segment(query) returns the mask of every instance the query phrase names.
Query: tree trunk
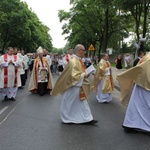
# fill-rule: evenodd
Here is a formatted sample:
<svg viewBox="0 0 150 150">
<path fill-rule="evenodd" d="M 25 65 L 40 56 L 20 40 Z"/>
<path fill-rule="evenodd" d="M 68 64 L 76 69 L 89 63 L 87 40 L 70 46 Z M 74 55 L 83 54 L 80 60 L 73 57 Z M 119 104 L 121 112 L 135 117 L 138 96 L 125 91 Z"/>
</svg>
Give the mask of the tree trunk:
<svg viewBox="0 0 150 150">
<path fill-rule="evenodd" d="M 108 7 L 105 12 L 105 21 L 104 32 L 104 36 L 103 45 L 102 43 L 103 47 L 102 45 L 103 52 L 106 52 L 108 41 L 108 37 L 107 39 L 108 35 L 108 11 L 109 13 Z"/>
<path fill-rule="evenodd" d="M 144 3 L 144 16 L 143 29 L 143 33 L 142 38 L 145 38 L 146 37 L 147 27 L 147 22 L 148 12 L 149 2 L 148 4 L 145 0 Z M 140 51 L 144 51 L 144 42 L 142 42 L 140 46 L 139 52 Z"/>
<path fill-rule="evenodd" d="M 8 29 L 5 34 L 5 37 L 3 41 L 2 49 L 2 53 L 4 53 L 4 49 L 6 48 L 6 44 L 8 39 Z"/>
</svg>

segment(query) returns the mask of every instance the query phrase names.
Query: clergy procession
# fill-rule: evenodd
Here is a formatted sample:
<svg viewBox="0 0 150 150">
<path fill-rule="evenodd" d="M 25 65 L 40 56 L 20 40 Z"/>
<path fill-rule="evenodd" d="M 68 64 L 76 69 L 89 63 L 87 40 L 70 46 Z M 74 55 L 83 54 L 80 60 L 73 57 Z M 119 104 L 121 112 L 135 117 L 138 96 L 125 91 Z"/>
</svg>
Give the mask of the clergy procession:
<svg viewBox="0 0 150 150">
<path fill-rule="evenodd" d="M 94 125 L 98 123 L 98 120 L 94 119 L 90 107 L 88 100 L 92 90 L 95 94 L 96 102 L 103 104 L 108 104 L 113 99 L 114 83 L 113 74 L 109 60 L 109 56 L 107 53 L 103 54 L 99 63 L 95 66 L 95 70 L 91 70 L 87 74 L 87 69 L 85 63 L 85 47 L 81 44 L 77 44 L 74 49 L 69 47 L 68 53 L 63 56 L 55 56 L 55 60 L 58 63 L 52 63 L 54 60 L 54 55 L 49 55 L 48 51 L 40 46 L 36 51 L 35 57 L 27 56 L 24 52 L 24 50 L 20 50 L 16 48 L 8 47 L 7 52 L 0 56 L 0 90 L 1 98 L 5 101 L 17 101 L 16 96 L 19 91 L 18 89 L 22 89 L 26 84 L 29 79 L 28 91 L 34 94 L 39 94 L 43 100 L 44 99 L 43 95 L 48 94 L 50 99 L 52 95 L 53 96 L 61 95 L 61 102 L 60 115 L 62 123 L 67 124 L 83 124 Z M 149 115 L 150 111 L 150 104 L 149 100 L 150 94 L 150 81 L 149 77 L 150 73 L 148 68 L 150 64 L 150 54 L 148 53 L 141 57 L 137 65 L 117 75 L 117 80 L 119 84 L 120 90 L 120 96 L 118 99 L 122 105 L 126 107 L 126 114 L 122 126 L 127 133 L 148 132 L 150 131 L 150 119 Z M 54 72 L 59 74 L 58 78 L 54 84 L 54 76 Z M 91 83 L 90 84 L 89 78 L 93 76 Z M 32 61 L 32 67 L 30 66 Z M 91 67 L 90 65 L 88 69 Z"/>
</svg>

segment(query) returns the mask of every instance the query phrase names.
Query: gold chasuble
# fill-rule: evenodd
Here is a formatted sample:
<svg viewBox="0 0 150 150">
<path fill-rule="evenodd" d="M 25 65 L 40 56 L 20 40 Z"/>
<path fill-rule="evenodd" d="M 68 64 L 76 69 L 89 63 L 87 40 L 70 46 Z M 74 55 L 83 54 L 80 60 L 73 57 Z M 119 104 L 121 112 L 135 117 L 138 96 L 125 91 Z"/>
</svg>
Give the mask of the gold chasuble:
<svg viewBox="0 0 150 150">
<path fill-rule="evenodd" d="M 38 76 L 39 68 L 42 67 L 44 71 L 46 67 L 48 70 L 47 69 L 48 74 L 46 75 L 48 80 L 47 89 L 47 90 L 51 90 L 53 87 L 53 80 L 52 75 L 50 69 L 50 67 L 48 63 L 46 58 L 44 56 L 41 61 L 39 57 L 37 57 L 34 61 L 34 63 L 32 73 L 30 79 L 28 90 L 30 91 L 37 92 L 38 86 Z"/>
<path fill-rule="evenodd" d="M 136 84 L 140 86 L 146 90 L 150 91 L 150 68 L 149 70 L 150 64 L 150 53 L 149 53 L 144 57 L 143 57 L 135 67 L 131 68 L 128 70 L 118 75 L 117 76 L 116 80 L 117 79 L 119 83 L 121 93 L 121 97 L 120 99 L 122 104 L 126 106 L 127 106 L 129 101 L 131 92 L 134 84 Z"/>
<path fill-rule="evenodd" d="M 84 64 L 83 63 L 81 59 L 76 56 L 74 57 L 69 61 L 64 70 L 56 82 L 56 83 L 52 91 L 51 92 L 52 95 L 64 94 L 62 93 L 69 88 L 73 87 L 74 86 L 83 78 L 83 82 L 81 87 L 80 88 L 79 94 L 80 100 L 84 100 L 89 97 L 90 91 L 90 84 L 87 78 L 86 80 L 84 77 L 85 72 Z"/>
<path fill-rule="evenodd" d="M 93 92 L 97 92 L 97 89 L 99 81 L 102 80 L 102 93 L 111 93 L 114 89 L 114 84 L 112 76 L 112 74 L 109 61 L 107 61 L 103 59 L 102 58 L 98 65 L 96 69 L 96 70 L 93 81 L 92 80 L 91 90 L 92 88 Z M 107 75 L 107 71 L 110 71 L 110 75 Z"/>
</svg>

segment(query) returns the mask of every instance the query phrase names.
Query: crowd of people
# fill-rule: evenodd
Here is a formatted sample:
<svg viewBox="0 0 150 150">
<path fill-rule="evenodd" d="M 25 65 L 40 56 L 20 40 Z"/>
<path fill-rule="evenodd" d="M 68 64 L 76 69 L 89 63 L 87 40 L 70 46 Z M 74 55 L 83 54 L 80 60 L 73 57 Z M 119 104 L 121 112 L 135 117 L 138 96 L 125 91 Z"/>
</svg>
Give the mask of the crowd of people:
<svg viewBox="0 0 150 150">
<path fill-rule="evenodd" d="M 67 54 L 61 56 L 54 54 L 50 54 L 47 50 L 40 47 L 37 49 L 35 54 L 29 55 L 25 54 L 24 50 L 20 50 L 16 48 L 8 47 L 7 52 L 0 57 L 0 93 L 5 101 L 10 100 L 15 101 L 18 88 L 22 88 L 26 85 L 26 80 L 29 78 L 28 90 L 33 93 L 36 93 L 42 96 L 47 93 L 53 96 L 60 94 L 62 95 L 61 100 L 60 116 L 63 123 L 72 124 L 96 124 L 99 120 L 95 120 L 91 112 L 90 107 L 87 100 L 91 91 L 95 92 L 96 96 L 97 102 L 102 103 L 109 103 L 112 99 L 112 93 L 114 90 L 114 86 L 113 73 L 111 68 L 111 64 L 109 61 L 109 57 L 107 53 L 103 54 L 101 59 L 98 63 L 96 56 L 93 63 L 89 55 L 85 56 L 85 47 L 81 44 L 77 44 L 74 49 L 76 53 L 73 53 L 73 49 L 69 47 Z M 117 75 L 117 79 L 120 87 L 121 97 L 121 101 L 123 105 L 127 106 L 127 110 L 123 124 L 123 128 L 128 132 L 139 132 L 139 130 L 146 131 L 150 131 L 150 119 L 149 115 L 150 111 L 150 106 L 149 99 L 150 89 L 149 70 L 146 68 L 149 66 L 150 58 L 150 53 L 146 54 L 143 52 L 139 52 L 138 57 L 133 63 L 133 67 L 131 67 L 130 57 L 129 53 L 125 55 L 125 66 L 127 70 L 122 73 Z M 92 71 L 93 79 L 91 85 L 88 79 L 91 73 L 87 74 L 86 69 L 95 63 L 96 65 L 96 69 L 94 73 Z M 115 61 L 117 69 L 122 69 L 122 58 L 120 54 Z M 53 73 L 60 73 L 55 85 L 53 80 Z"/>
</svg>

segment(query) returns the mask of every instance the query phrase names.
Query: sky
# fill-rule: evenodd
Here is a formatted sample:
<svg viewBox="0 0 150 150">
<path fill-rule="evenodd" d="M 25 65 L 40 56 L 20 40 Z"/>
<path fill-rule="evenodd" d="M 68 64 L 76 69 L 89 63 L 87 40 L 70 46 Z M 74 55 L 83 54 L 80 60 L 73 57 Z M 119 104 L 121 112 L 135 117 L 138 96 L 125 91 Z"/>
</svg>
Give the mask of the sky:
<svg viewBox="0 0 150 150">
<path fill-rule="evenodd" d="M 27 2 L 27 3 L 30 9 L 31 8 L 34 13 L 36 13 L 39 19 L 42 23 L 50 28 L 50 32 L 49 32 L 52 38 L 52 41 L 53 47 L 58 48 L 63 48 L 65 45 L 67 41 L 65 39 L 64 41 L 65 35 L 62 35 L 62 30 L 61 28 L 63 24 L 59 22 L 58 14 L 58 10 L 62 10 L 69 11 L 70 6 L 71 8 L 70 1 L 71 0 L 21 0 Z"/>
</svg>

